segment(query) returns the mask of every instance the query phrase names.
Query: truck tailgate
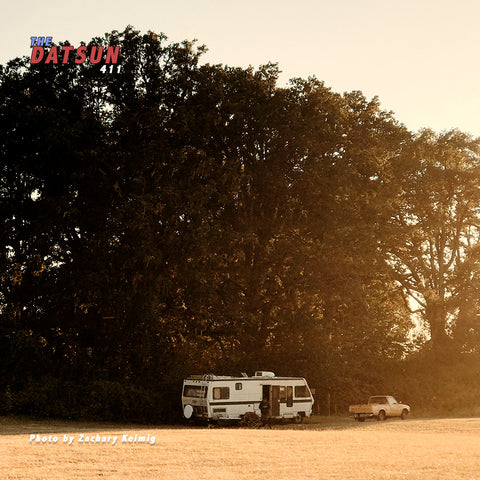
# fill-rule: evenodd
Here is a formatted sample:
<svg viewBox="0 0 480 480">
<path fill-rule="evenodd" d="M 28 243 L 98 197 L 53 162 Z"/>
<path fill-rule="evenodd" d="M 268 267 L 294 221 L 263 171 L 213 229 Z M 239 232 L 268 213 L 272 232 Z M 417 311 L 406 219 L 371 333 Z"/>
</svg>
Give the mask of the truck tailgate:
<svg viewBox="0 0 480 480">
<path fill-rule="evenodd" d="M 373 413 L 372 405 L 367 404 L 363 404 L 361 405 L 351 405 L 349 408 L 350 413 L 355 413 L 353 414 L 362 413 L 369 414 Z"/>
</svg>

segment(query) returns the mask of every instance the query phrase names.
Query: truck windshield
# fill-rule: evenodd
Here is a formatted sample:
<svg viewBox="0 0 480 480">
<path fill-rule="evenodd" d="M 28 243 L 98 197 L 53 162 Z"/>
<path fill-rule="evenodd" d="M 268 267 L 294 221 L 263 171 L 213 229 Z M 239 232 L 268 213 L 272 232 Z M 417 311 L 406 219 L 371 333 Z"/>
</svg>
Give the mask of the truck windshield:
<svg viewBox="0 0 480 480">
<path fill-rule="evenodd" d="M 205 398 L 207 393 L 207 386 L 203 387 L 198 385 L 186 385 L 184 386 L 183 395 L 184 397 L 203 398 Z"/>
</svg>

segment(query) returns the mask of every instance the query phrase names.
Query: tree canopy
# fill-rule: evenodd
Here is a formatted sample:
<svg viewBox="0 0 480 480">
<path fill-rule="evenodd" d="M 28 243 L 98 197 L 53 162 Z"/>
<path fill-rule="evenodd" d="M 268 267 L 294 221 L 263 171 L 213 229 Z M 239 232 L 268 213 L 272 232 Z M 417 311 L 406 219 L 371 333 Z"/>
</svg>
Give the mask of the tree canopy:
<svg viewBox="0 0 480 480">
<path fill-rule="evenodd" d="M 205 64 L 200 61 L 205 48 L 192 42 L 168 43 L 165 34 L 141 33 L 131 27 L 92 39 L 88 45 L 119 45 L 121 70 L 102 74 L 99 64 L 29 64 L 29 58 L 15 59 L 0 68 L 0 209 L 3 218 L 0 240 L 0 388 L 5 398 L 16 398 L 12 411 L 58 415 L 98 414 L 104 418 L 144 420 L 151 414 L 153 401 L 165 405 L 155 418 L 164 421 L 170 405 L 176 405 L 177 383 L 188 373 L 251 371 L 261 369 L 306 376 L 322 397 L 333 393 L 341 402 L 373 386 L 379 387 L 378 364 L 405 360 L 411 351 L 426 348 L 412 340 L 413 310 L 420 311 L 432 349 L 439 351 L 450 341 L 462 352 L 478 350 L 479 270 L 478 253 L 479 140 L 457 131 L 436 134 L 427 130 L 414 134 L 381 107 L 378 98 L 368 99 L 359 91 L 337 94 L 315 78 L 292 80 L 288 86 L 277 86 L 278 66 L 270 63 L 255 69 Z M 111 392 L 124 403 L 120 410 L 104 400 Z M 67 384 L 68 396 L 50 401 Z M 140 397 L 146 402 L 140 409 L 135 402 Z"/>
</svg>

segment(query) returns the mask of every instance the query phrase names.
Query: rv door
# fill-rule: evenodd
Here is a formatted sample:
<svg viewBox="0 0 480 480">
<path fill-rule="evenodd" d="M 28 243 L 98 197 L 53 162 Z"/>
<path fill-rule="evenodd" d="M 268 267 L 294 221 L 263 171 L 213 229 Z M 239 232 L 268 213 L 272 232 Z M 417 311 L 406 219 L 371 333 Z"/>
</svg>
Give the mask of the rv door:
<svg viewBox="0 0 480 480">
<path fill-rule="evenodd" d="M 267 400 L 270 406 L 270 411 L 269 416 L 276 417 L 280 416 L 280 387 L 273 385 L 263 385 L 263 400 Z"/>
<path fill-rule="evenodd" d="M 276 386 L 271 386 L 271 413 L 272 417 L 276 417 L 280 416 L 280 388 L 282 387 L 274 385 Z"/>
</svg>

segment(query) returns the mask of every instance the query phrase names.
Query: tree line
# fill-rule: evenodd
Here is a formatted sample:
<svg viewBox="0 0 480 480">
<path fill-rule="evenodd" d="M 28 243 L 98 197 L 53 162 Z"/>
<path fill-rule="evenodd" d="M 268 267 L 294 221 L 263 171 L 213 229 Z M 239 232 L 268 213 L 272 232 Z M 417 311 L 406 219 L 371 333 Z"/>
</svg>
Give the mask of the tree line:
<svg viewBox="0 0 480 480">
<path fill-rule="evenodd" d="M 192 42 L 169 43 L 163 34 L 141 33 L 129 27 L 91 40 L 88 45 L 120 46 L 120 71 L 102 73 L 96 64 L 29 64 L 29 58 L 15 59 L 0 67 L 0 230 L 0 394 L 3 412 L 145 421 L 167 421 L 178 415 L 181 378 L 190 373 L 237 373 L 268 369 L 284 375 L 303 375 L 316 390 L 319 399 L 336 397 L 340 405 L 388 384 L 385 374 L 422 355 L 430 365 L 477 354 L 480 342 L 477 318 L 480 312 L 479 211 L 479 140 L 457 130 L 438 133 L 426 129 L 414 134 L 381 107 L 378 98 L 368 99 L 359 91 L 337 94 L 315 78 L 291 80 L 288 86 L 278 86 L 279 67 L 272 63 L 253 69 L 201 63 L 205 48 Z"/>
</svg>

